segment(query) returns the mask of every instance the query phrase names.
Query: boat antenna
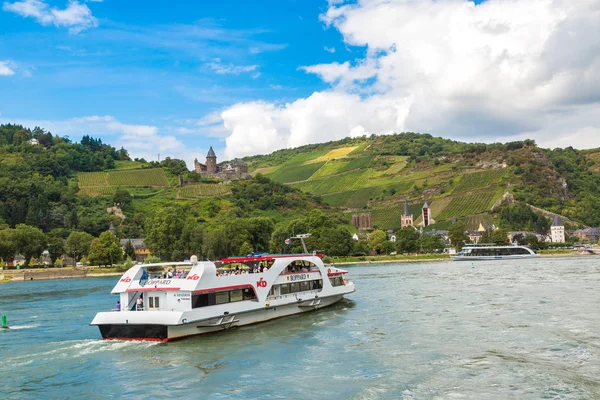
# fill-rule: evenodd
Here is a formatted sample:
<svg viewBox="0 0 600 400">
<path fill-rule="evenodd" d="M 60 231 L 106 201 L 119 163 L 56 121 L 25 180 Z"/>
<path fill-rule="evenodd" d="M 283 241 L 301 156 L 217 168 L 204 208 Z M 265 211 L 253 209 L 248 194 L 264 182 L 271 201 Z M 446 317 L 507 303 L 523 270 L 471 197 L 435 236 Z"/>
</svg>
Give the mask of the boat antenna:
<svg viewBox="0 0 600 400">
<path fill-rule="evenodd" d="M 303 249 L 305 254 L 308 254 L 308 252 L 304 239 L 309 237 L 312 235 L 308 233 L 306 234 L 300 234 L 296 236 L 290 237 L 290 239 L 300 239 L 301 243 L 302 243 Z"/>
</svg>

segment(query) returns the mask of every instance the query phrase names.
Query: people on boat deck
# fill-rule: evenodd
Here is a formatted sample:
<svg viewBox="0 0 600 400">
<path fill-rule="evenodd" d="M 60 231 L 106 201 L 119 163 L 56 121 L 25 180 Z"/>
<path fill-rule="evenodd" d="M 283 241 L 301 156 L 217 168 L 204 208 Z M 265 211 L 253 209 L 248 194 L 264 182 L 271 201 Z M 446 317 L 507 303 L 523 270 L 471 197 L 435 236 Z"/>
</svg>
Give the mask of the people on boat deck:
<svg viewBox="0 0 600 400">
<path fill-rule="evenodd" d="M 141 294 L 136 301 L 136 311 L 144 310 L 143 309 L 143 299 Z"/>
<path fill-rule="evenodd" d="M 117 301 L 115 308 L 115 311 L 121 311 L 121 306 L 120 301 Z"/>
</svg>

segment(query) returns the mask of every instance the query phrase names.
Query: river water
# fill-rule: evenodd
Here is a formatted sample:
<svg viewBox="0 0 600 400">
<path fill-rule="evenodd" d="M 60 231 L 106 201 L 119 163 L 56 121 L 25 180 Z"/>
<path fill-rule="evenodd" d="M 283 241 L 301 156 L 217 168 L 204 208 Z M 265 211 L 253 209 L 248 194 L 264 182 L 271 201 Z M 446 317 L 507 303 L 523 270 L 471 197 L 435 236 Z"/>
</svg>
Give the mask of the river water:
<svg viewBox="0 0 600 400">
<path fill-rule="evenodd" d="M 117 278 L 105 278 L 9 283 L 0 285 L 0 313 L 5 312 L 13 329 L 0 332 L 0 398 L 121 398 L 304 399 L 587 399 L 600 398 L 600 258 L 549 258 L 521 261 L 406 263 L 349 266 L 350 278 L 356 282 L 357 292 L 330 308 L 216 334 L 201 336 L 167 344 L 102 341 L 96 327 L 87 326 L 97 311 L 113 308 L 116 297 L 109 294 Z"/>
</svg>

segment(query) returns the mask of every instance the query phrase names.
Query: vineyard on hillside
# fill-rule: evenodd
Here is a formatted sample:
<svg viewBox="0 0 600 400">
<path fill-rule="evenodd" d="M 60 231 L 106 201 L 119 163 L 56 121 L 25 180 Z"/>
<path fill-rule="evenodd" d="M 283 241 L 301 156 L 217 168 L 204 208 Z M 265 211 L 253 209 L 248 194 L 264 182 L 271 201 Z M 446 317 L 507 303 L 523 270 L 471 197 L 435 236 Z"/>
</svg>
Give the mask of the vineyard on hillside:
<svg viewBox="0 0 600 400">
<path fill-rule="evenodd" d="M 168 187 L 169 183 L 166 175 L 163 169 L 158 168 L 152 169 L 135 169 L 100 172 L 79 172 L 77 175 L 79 189 L 79 193 L 90 196 L 112 196 L 120 186 L 129 187 Z"/>
<path fill-rule="evenodd" d="M 437 217 L 440 220 L 481 213 L 490 209 L 495 197 L 495 192 L 487 191 L 483 192 L 475 192 L 454 196 L 448 205 Z"/>
<path fill-rule="evenodd" d="M 109 186 L 107 177 L 107 173 L 103 172 L 81 172 L 77 174 L 78 182 L 79 187 L 81 188 L 90 186 L 95 187 L 102 187 Z"/>
<path fill-rule="evenodd" d="M 321 196 L 323 200 L 330 205 L 336 207 L 341 207 L 345 206 L 346 202 L 351 198 L 355 191 L 349 191 L 345 192 L 341 192 Z"/>
<path fill-rule="evenodd" d="M 231 194 L 231 184 L 199 184 L 197 185 L 184 186 L 178 189 L 177 194 L 177 198 L 182 199 L 196 199 L 216 197 L 226 196 Z"/>
<path fill-rule="evenodd" d="M 169 186 L 169 182 L 163 169 L 159 168 L 151 169 L 128 170 L 111 172 L 107 172 L 109 184 L 115 186 L 140 186 L 163 187 Z"/>
<path fill-rule="evenodd" d="M 308 179 L 324 165 L 326 161 L 322 161 L 304 165 L 292 166 L 287 166 L 277 169 L 275 172 L 265 175 L 269 178 L 275 181 L 280 183 L 284 183 L 302 181 Z"/>
<path fill-rule="evenodd" d="M 348 200 L 345 205 L 345 207 L 350 208 L 361 208 L 367 205 L 369 200 L 374 194 L 378 190 L 373 190 L 373 188 L 363 188 L 354 192 Z"/>
<path fill-rule="evenodd" d="M 79 194 L 86 195 L 91 197 L 104 196 L 113 196 L 116 192 L 117 187 L 105 186 L 80 186 L 79 190 Z"/>
<path fill-rule="evenodd" d="M 506 169 L 491 169 L 493 170 L 464 174 L 463 176 L 455 187 L 455 191 L 467 191 L 484 188 L 499 183 L 506 174 Z"/>
</svg>

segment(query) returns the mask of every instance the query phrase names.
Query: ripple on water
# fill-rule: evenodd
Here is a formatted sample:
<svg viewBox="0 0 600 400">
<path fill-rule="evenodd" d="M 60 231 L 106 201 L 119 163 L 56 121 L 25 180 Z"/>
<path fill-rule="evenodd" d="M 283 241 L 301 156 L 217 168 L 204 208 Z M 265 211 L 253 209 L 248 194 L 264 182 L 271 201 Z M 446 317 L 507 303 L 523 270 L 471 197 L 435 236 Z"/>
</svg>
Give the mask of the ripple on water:
<svg viewBox="0 0 600 400">
<path fill-rule="evenodd" d="M 517 262 L 480 262 L 475 269 L 458 263 L 391 264 L 348 267 L 358 291 L 348 300 L 326 309 L 212 335 L 208 335 L 172 343 L 100 341 L 97 328 L 87 326 L 98 310 L 112 308 L 115 298 L 108 295 L 115 278 L 4 285 L 0 300 L 0 309 L 11 309 L 12 321 L 19 329 L 0 334 L 0 372 L 9 398 L 157 398 L 167 397 L 241 399 L 310 398 L 343 399 L 440 399 L 457 398 L 480 399 L 589 399 L 600 398 L 600 312 L 596 288 L 600 285 L 600 269 L 591 260 L 581 258 L 574 261 L 548 259 Z M 32 290 L 43 293 L 36 301 L 30 301 Z"/>
</svg>

